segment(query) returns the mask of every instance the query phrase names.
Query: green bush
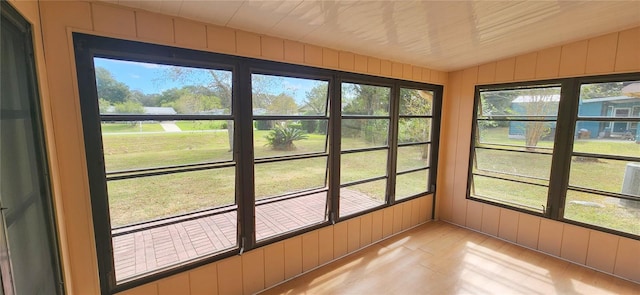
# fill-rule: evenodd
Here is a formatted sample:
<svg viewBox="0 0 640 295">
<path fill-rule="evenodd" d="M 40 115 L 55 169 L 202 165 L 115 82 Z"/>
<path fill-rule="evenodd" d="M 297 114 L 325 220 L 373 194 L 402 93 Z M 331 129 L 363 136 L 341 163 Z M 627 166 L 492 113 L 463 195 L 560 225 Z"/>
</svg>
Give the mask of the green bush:
<svg viewBox="0 0 640 295">
<path fill-rule="evenodd" d="M 307 134 L 302 130 L 298 128 L 288 126 L 284 123 L 276 124 L 269 134 L 264 137 L 267 139 L 267 146 L 271 146 L 275 150 L 294 150 L 295 148 L 294 141 L 306 139 L 308 138 Z"/>
</svg>

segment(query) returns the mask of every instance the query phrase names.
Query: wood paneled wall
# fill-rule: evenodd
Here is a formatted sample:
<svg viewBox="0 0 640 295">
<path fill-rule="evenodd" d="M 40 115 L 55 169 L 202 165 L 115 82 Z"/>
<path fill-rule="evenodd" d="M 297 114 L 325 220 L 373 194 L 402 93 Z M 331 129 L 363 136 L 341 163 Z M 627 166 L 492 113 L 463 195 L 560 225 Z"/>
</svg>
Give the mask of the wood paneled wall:
<svg viewBox="0 0 640 295">
<path fill-rule="evenodd" d="M 486 84 L 617 73 L 640 72 L 640 27 L 626 30 L 493 62 L 450 73 L 444 99 L 443 110 L 438 188 L 437 193 L 437 215 L 441 219 L 510 241 L 517 244 L 640 283 L 640 241 L 530 215 L 466 199 L 466 193 L 475 85 Z"/>
</svg>

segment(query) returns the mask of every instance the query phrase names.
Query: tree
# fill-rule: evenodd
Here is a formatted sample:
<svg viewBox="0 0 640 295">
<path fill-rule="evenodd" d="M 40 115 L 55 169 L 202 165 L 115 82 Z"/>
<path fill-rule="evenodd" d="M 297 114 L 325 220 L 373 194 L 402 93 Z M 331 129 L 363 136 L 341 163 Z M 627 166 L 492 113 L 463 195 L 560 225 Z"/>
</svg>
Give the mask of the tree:
<svg viewBox="0 0 640 295">
<path fill-rule="evenodd" d="M 521 104 L 524 110 L 524 115 L 529 116 L 546 116 L 556 114 L 558 106 L 558 101 L 556 96 L 558 92 L 558 88 L 544 88 L 540 89 L 525 90 L 519 93 L 523 94 L 523 101 L 519 103 Z M 541 121 L 530 121 L 524 123 L 525 133 L 525 145 L 527 150 L 534 150 L 540 140 L 545 136 L 549 135 L 551 131 L 551 127 L 549 122 Z"/>
<path fill-rule="evenodd" d="M 309 110 L 305 113 L 308 115 L 324 115 L 326 112 L 327 102 L 328 98 L 327 93 L 327 84 L 318 84 L 306 93 L 306 98 L 305 98 L 303 107 L 307 108 Z"/>
<path fill-rule="evenodd" d="M 143 114 L 144 112 L 144 107 L 140 103 L 133 101 L 129 100 L 124 102 L 115 104 L 115 112 L 119 114 Z"/>
<path fill-rule="evenodd" d="M 266 106 L 267 112 L 268 114 L 281 115 L 296 115 L 298 112 L 298 106 L 294 98 L 288 95 L 282 93 L 276 96 L 268 95 L 271 103 Z"/>
<path fill-rule="evenodd" d="M 112 104 L 121 103 L 125 102 L 130 95 L 130 91 L 128 86 L 124 83 L 117 81 L 108 70 L 102 67 L 96 67 L 95 74 L 96 72 L 96 82 L 98 97 L 106 100 Z"/>
<path fill-rule="evenodd" d="M 402 88 L 400 92 L 400 115 L 426 115 L 431 114 L 433 103 L 433 93 L 430 91 L 407 89 Z M 417 118 L 413 119 L 401 119 L 399 122 L 399 142 L 411 142 L 422 141 L 422 139 L 428 137 L 431 127 L 431 121 L 426 119 Z M 429 155 L 429 145 L 424 145 L 421 151 L 421 155 L 422 159 L 427 159 Z"/>
<path fill-rule="evenodd" d="M 225 113 L 230 114 L 232 109 L 232 72 L 223 70 L 206 70 L 210 77 L 210 80 L 205 81 L 206 84 L 202 85 L 203 81 L 196 81 L 198 80 L 195 76 L 196 71 L 203 71 L 200 69 L 193 69 L 181 67 L 170 67 L 166 72 L 167 78 L 176 81 L 181 81 L 185 83 L 192 82 L 200 85 L 196 86 L 199 90 L 206 88 L 215 96 L 219 99 L 219 104 L 221 108 Z M 229 145 L 229 151 L 233 151 L 234 139 L 234 129 L 233 120 L 227 120 L 227 125 Z M 166 93 L 162 92 L 166 102 L 170 100 L 174 101 L 178 100 L 181 96 L 180 90 L 176 89 Z"/>
<path fill-rule="evenodd" d="M 623 82 L 607 82 L 609 83 L 604 83 L 586 84 L 581 86 L 581 91 L 580 95 L 581 99 L 589 99 L 609 97 L 621 96 L 622 92 Z"/>
<path fill-rule="evenodd" d="M 100 98 L 98 100 L 99 107 L 99 111 L 101 114 L 108 113 L 109 111 L 109 107 L 112 105 L 106 99 Z"/>
<path fill-rule="evenodd" d="M 183 94 L 180 98 L 171 104 L 176 111 L 180 114 L 195 114 L 203 112 L 209 110 L 216 109 L 220 107 L 220 99 L 217 97 L 191 93 L 187 92 L 188 93 Z"/>
</svg>

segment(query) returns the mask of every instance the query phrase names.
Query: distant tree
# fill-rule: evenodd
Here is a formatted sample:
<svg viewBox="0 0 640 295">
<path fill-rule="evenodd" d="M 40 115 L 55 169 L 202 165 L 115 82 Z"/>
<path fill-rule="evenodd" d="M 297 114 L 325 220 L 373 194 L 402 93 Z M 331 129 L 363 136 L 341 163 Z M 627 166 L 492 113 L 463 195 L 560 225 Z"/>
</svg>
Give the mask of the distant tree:
<svg viewBox="0 0 640 295">
<path fill-rule="evenodd" d="M 306 92 L 303 108 L 304 106 L 310 110 L 306 113 L 309 115 L 321 115 L 325 114 L 327 103 L 328 98 L 327 93 L 327 84 L 318 84 L 310 90 Z"/>
<path fill-rule="evenodd" d="M 115 109 L 115 112 L 121 114 L 143 114 L 144 112 L 144 107 L 138 102 L 133 101 L 129 100 L 121 103 L 117 103 L 114 105 Z"/>
<path fill-rule="evenodd" d="M 401 89 L 400 94 L 400 114 L 421 115 L 426 115 L 431 114 L 433 103 L 433 93 L 429 91 L 406 89 Z M 424 119 L 414 119 L 410 120 L 399 120 L 400 128 L 399 141 L 417 141 L 428 136 L 431 129 L 431 121 Z M 427 159 L 429 155 L 429 146 L 425 145 L 422 149 L 421 154 L 422 159 Z"/>
<path fill-rule="evenodd" d="M 102 67 L 96 67 L 95 74 L 96 72 L 96 82 L 98 97 L 106 100 L 112 104 L 121 103 L 125 102 L 130 95 L 130 90 L 128 86 L 124 83 L 117 81 L 110 72 L 106 69 Z"/>
<path fill-rule="evenodd" d="M 98 99 L 99 106 L 99 110 L 101 114 L 107 113 L 109 108 L 111 105 L 111 103 L 105 99 L 101 98 Z"/>
<path fill-rule="evenodd" d="M 581 90 L 580 97 L 583 99 L 589 99 L 620 96 L 624 94 L 622 94 L 623 82 L 609 82 L 607 83 L 585 84 L 581 86 Z"/>
<path fill-rule="evenodd" d="M 209 96 L 198 94 L 190 93 L 186 92 L 188 93 L 183 94 L 179 99 L 170 104 L 178 113 L 183 114 L 195 114 L 203 112 L 209 110 L 216 109 L 220 108 L 220 98 L 213 96 Z"/>
<path fill-rule="evenodd" d="M 174 81 L 180 81 L 186 84 L 199 84 L 195 88 L 191 88 L 191 91 L 203 91 L 203 88 L 207 88 L 215 97 L 219 98 L 219 102 L 220 108 L 230 114 L 232 109 L 232 74 L 230 71 L 216 70 L 208 70 L 210 78 L 205 81 L 201 81 L 201 79 L 196 78 L 196 70 L 180 67 L 171 67 L 165 72 L 167 79 Z M 184 88 L 180 89 L 171 89 L 162 93 L 160 101 L 163 104 L 177 101 L 182 95 L 185 90 L 189 91 L 189 88 Z M 229 145 L 229 151 L 233 151 L 234 141 L 234 127 L 233 120 L 227 120 L 227 125 Z"/>
<path fill-rule="evenodd" d="M 270 104 L 266 106 L 267 113 L 271 114 L 284 115 L 296 115 L 298 112 L 298 106 L 294 98 L 288 95 L 282 93 L 276 96 L 269 95 Z"/>
</svg>

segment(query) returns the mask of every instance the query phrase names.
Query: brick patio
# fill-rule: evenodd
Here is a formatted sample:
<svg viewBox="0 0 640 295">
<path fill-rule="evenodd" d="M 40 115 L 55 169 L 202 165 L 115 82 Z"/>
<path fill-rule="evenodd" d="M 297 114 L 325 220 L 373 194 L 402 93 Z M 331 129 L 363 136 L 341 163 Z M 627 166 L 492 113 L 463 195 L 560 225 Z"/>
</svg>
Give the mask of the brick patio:
<svg viewBox="0 0 640 295">
<path fill-rule="evenodd" d="M 237 215 L 236 211 L 232 211 L 189 220 L 117 236 L 113 238 L 114 260 L 116 275 L 118 281 L 186 262 L 196 258 L 214 254 L 221 251 L 236 246 L 236 231 Z M 258 241 L 273 236 L 318 223 L 324 221 L 326 193 L 313 194 L 256 206 L 256 237 Z M 373 199 L 357 191 L 346 189 L 341 189 L 341 217 L 381 205 L 382 201 Z"/>
</svg>

